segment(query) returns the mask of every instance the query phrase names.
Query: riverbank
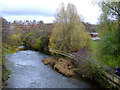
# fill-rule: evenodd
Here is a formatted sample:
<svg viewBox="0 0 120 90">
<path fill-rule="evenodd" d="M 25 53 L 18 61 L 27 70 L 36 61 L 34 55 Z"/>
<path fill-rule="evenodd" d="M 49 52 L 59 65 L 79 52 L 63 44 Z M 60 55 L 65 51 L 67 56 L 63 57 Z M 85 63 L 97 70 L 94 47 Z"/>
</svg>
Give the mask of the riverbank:
<svg viewBox="0 0 120 90">
<path fill-rule="evenodd" d="M 103 79 L 102 74 L 103 70 L 102 72 L 101 68 L 98 67 L 100 66 L 93 66 L 95 65 L 91 66 L 93 65 L 89 62 L 88 61 L 84 62 L 79 61 L 81 62 L 76 62 L 76 61 L 67 57 L 59 55 L 55 53 L 50 53 L 52 52 L 46 51 L 49 53 L 50 57 L 42 60 L 44 64 L 52 66 L 57 72 L 61 73 L 66 76 L 69 77 L 75 77 L 76 79 L 76 76 L 82 77 L 87 80 L 89 80 L 93 82 L 98 84 L 98 87 L 100 84 L 100 87 L 105 88 L 109 88 L 107 87 L 111 88 L 112 86 L 113 85 L 109 85 L 111 84 L 107 82 L 107 79 Z M 40 52 L 45 53 L 47 52 L 43 52 L 42 51 Z"/>
<path fill-rule="evenodd" d="M 52 56 L 48 58 L 42 60 L 45 65 L 50 65 L 56 70 L 60 73 L 61 73 L 66 76 L 70 76 L 68 77 L 72 76 L 75 76 L 77 72 L 77 69 L 74 63 L 75 62 L 73 62 L 70 60 L 66 58 L 63 58 L 55 56 Z"/>
<path fill-rule="evenodd" d="M 66 76 L 71 77 L 69 76 L 74 77 L 78 76 L 81 77 L 81 75 L 84 79 L 89 80 L 100 85 L 100 87 L 105 88 L 112 88 L 116 89 L 114 88 L 119 88 L 119 85 L 117 87 L 115 84 L 117 82 L 119 84 L 119 80 L 118 79 L 120 78 L 112 79 L 111 80 L 111 75 L 107 75 L 110 73 L 108 73 L 100 66 L 98 65 L 97 67 L 95 64 L 93 65 L 89 63 L 90 64 L 86 66 L 86 64 L 87 63 L 82 63 L 81 61 L 81 63 L 85 65 L 83 66 L 81 67 L 77 66 L 78 64 L 73 63 L 74 61 L 67 58 L 67 60 L 65 57 L 63 58 L 59 56 L 52 56 L 52 57 L 44 59 L 43 62 L 45 65 L 50 65 L 56 70 L 60 73 L 61 73 Z M 89 68 L 87 67 L 91 66 L 91 69 L 88 70 L 85 68 Z M 87 75 L 86 75 L 84 71 L 86 71 Z M 86 67 L 84 68 L 83 68 L 84 66 Z M 77 69 L 80 68 L 80 70 Z M 112 77 L 114 77 L 113 74 Z M 82 70 L 85 69 L 86 69 L 86 70 Z M 81 69 L 82 67 L 83 69 Z M 88 73 L 89 72 L 91 73 Z"/>
<path fill-rule="evenodd" d="M 2 88 L 5 88 L 7 85 L 8 80 L 11 73 L 12 72 L 8 69 L 7 68 L 5 64 L 7 61 L 8 63 L 8 59 L 6 55 L 15 53 L 18 49 L 17 50 L 16 46 L 12 47 L 7 45 L 8 44 L 3 44 L 2 49 Z"/>
<path fill-rule="evenodd" d="M 13 63 L 14 63 L 12 67 L 7 67 L 11 72 L 12 70 L 12 75 L 11 73 L 9 80 L 8 78 L 8 83 L 7 88 L 97 88 L 95 84 L 88 81 L 86 81 L 81 78 L 79 80 L 74 78 L 65 77 L 65 76 L 55 71 L 51 66 L 45 65 L 44 64 L 42 61 L 44 59 L 50 57 L 47 55 L 42 53 L 29 50 L 25 51 L 20 51 L 13 54 L 9 57 L 9 61 Z"/>
</svg>

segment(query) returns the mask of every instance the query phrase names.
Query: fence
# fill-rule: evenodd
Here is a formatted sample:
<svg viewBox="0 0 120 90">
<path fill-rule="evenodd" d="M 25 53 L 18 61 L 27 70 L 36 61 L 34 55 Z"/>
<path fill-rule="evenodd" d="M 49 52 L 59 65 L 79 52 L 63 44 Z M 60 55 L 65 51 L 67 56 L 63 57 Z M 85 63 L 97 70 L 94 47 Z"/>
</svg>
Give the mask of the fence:
<svg viewBox="0 0 120 90">
<path fill-rule="evenodd" d="M 90 57 L 85 57 L 78 55 L 77 55 L 73 53 L 65 52 L 63 51 L 50 48 L 49 51 L 55 53 L 66 56 L 67 57 L 71 58 L 77 61 L 82 61 L 83 62 L 88 60 L 93 63 L 97 65 L 100 65 L 94 60 L 90 59 Z M 103 74 L 103 77 L 110 83 L 114 86 L 119 88 L 120 90 L 120 77 L 116 75 L 113 73 L 112 73 L 105 68 L 107 67 L 103 67 L 105 70 Z M 105 65 L 104 64 L 104 66 L 105 66 Z"/>
</svg>

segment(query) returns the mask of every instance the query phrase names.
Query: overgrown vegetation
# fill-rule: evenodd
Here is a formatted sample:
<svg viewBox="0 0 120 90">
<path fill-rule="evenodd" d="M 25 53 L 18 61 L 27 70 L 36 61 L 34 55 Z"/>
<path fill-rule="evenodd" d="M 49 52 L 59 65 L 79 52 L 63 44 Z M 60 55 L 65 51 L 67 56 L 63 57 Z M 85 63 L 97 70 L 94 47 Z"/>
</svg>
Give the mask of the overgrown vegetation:
<svg viewBox="0 0 120 90">
<path fill-rule="evenodd" d="M 107 2 L 108 3 L 102 2 L 101 7 L 103 12 L 100 17 L 99 31 L 101 40 L 92 42 L 88 32 L 86 31 L 81 19 L 78 14 L 76 9 L 74 5 L 70 3 L 68 5 L 66 9 L 63 3 L 61 7 L 56 14 L 55 18 L 55 22 L 53 30 L 49 31 L 36 31 L 35 29 L 31 28 L 30 29 L 27 33 L 22 30 L 15 22 L 10 32 L 9 27 L 7 20 L 3 19 L 2 18 L 3 24 L 3 36 L 2 34 L 3 42 L 2 40 L 3 45 L 3 49 L 2 53 L 3 55 L 2 60 L 3 76 L 2 80 L 5 81 L 8 79 L 8 75 L 10 74 L 10 71 L 6 69 L 4 65 L 6 60 L 5 55 L 5 54 L 12 53 L 18 49 L 15 48 L 23 43 L 27 48 L 28 49 L 36 49 L 45 53 L 49 53 L 50 52 L 48 52 L 50 48 L 68 52 L 76 53 L 76 54 L 85 56 L 82 54 L 86 53 L 85 50 L 87 51 L 92 50 L 93 58 L 94 59 L 106 65 L 112 67 L 110 68 L 120 67 L 120 9 L 119 11 L 120 6 L 120 2 L 117 3 Z M 98 79 L 98 82 L 103 84 L 103 87 L 109 87 L 109 84 L 105 84 L 108 82 L 103 83 L 105 79 L 101 78 L 104 70 L 100 67 L 95 65 L 91 65 L 91 62 L 89 61 L 84 62 L 78 61 L 78 64 L 77 71 L 81 73 L 86 77 L 95 78 L 96 82 Z M 109 19 L 112 16 L 114 20 Z M 54 54 L 55 53 L 50 53 L 52 54 Z M 60 62 L 59 65 L 61 65 Z"/>
<path fill-rule="evenodd" d="M 2 38 L 2 42 L 0 43 L 1 47 L 1 51 L 0 51 L 2 56 L 1 59 L 2 66 L 1 64 L 2 68 L 2 74 L 1 72 L 2 76 L 2 84 L 4 88 L 7 84 L 7 80 L 9 76 L 9 74 L 12 72 L 10 71 L 6 68 L 5 63 L 7 61 L 6 54 L 15 53 L 13 52 L 17 51 L 17 47 L 20 43 L 20 35 L 19 37 L 20 33 L 19 34 L 15 32 L 20 32 L 16 30 L 18 30 L 19 29 L 15 29 L 16 31 L 13 30 L 14 32 L 13 34 L 12 30 L 10 32 L 9 28 L 9 24 L 6 19 L 2 18 L 0 18 L 2 22 L 2 36 L 1 34 Z M 17 34 L 19 35 L 16 35 Z"/>
<path fill-rule="evenodd" d="M 49 37 L 45 36 L 40 36 L 42 37 L 38 38 L 37 42 L 37 46 L 39 51 L 43 51 L 45 53 L 49 53 L 49 47 L 48 49 L 49 41 Z"/>
<path fill-rule="evenodd" d="M 13 53 L 17 51 L 17 48 L 16 47 L 12 47 L 5 44 L 3 44 L 2 47 L 2 84 L 3 88 L 5 88 L 7 84 L 7 79 L 8 81 L 9 76 L 11 73 L 11 71 L 6 68 L 5 63 L 7 61 L 6 54 L 8 54 Z"/>
<path fill-rule="evenodd" d="M 120 61 L 120 36 L 119 38 L 120 34 L 120 22 L 119 24 L 120 17 L 119 19 L 120 14 L 118 9 L 120 5 L 120 2 L 115 2 L 117 3 L 111 2 L 102 2 L 101 7 L 103 12 L 100 17 L 100 29 L 102 29 L 98 31 L 100 31 L 100 37 L 101 39 L 98 43 L 97 41 L 98 45 L 96 51 L 97 54 L 96 59 L 102 63 L 106 65 L 112 67 L 110 68 L 120 67 L 119 65 Z M 111 20 L 110 17 L 114 19 L 115 20 Z"/>
<path fill-rule="evenodd" d="M 25 34 L 24 39 L 23 37 L 23 42 L 26 47 L 30 49 L 32 49 L 34 46 L 36 42 L 36 38 L 34 36 L 32 32 Z"/>
<path fill-rule="evenodd" d="M 77 51 L 81 48 L 85 47 L 89 49 L 90 49 L 91 45 L 91 39 L 88 33 L 88 32 L 85 31 L 85 28 L 78 14 L 77 15 L 77 11 L 74 5 L 69 3 L 66 9 L 65 8 L 63 4 L 62 5 L 60 9 L 58 9 L 58 12 L 57 12 L 55 17 L 56 19 L 54 28 L 51 36 L 50 39 L 49 47 L 53 49 L 57 49 L 69 52 L 76 51 Z"/>
</svg>

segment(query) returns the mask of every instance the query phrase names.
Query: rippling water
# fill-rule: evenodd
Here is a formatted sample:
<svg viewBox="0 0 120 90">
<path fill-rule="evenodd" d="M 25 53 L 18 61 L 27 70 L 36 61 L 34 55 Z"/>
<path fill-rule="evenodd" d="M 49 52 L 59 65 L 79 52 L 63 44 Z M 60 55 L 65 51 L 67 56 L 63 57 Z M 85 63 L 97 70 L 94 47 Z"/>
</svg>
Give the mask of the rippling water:
<svg viewBox="0 0 120 90">
<path fill-rule="evenodd" d="M 11 73 L 9 80 L 8 78 L 8 83 L 7 87 L 10 88 L 92 88 L 96 87 L 95 85 L 90 83 L 90 82 L 85 81 L 82 79 L 79 80 L 66 77 L 59 73 L 54 70 L 49 66 L 43 64 L 42 59 L 48 57 L 47 55 L 38 52 L 27 50 L 29 51 L 20 51 L 11 55 L 8 59 L 9 62 L 6 63 L 8 69 L 12 71 L 12 75 Z"/>
</svg>

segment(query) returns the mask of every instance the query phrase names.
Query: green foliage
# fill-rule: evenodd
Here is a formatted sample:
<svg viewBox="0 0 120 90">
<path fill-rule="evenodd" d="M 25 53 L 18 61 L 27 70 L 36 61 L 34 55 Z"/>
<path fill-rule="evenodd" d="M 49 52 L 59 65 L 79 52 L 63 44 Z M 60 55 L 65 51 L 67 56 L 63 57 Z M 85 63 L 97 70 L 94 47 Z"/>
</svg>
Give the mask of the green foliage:
<svg viewBox="0 0 120 90">
<path fill-rule="evenodd" d="M 92 70 L 93 76 L 92 76 L 94 81 L 99 84 L 102 88 L 112 88 L 112 86 L 103 75 L 104 74 L 102 73 L 106 71 L 100 66 L 95 64 L 92 64 Z"/>
<path fill-rule="evenodd" d="M 13 24 L 13 28 L 10 30 L 8 29 L 10 33 L 9 37 L 7 39 L 10 41 L 6 43 L 9 45 L 12 46 L 19 46 L 21 44 L 23 31 L 22 30 L 17 24 Z M 8 37 L 8 34 L 7 35 Z"/>
<path fill-rule="evenodd" d="M 42 37 L 38 38 L 37 43 L 38 48 L 41 52 L 43 50 L 41 38 Z"/>
<path fill-rule="evenodd" d="M 51 55 L 57 55 L 55 53 L 51 52 Z"/>
<path fill-rule="evenodd" d="M 50 42 L 49 47 L 55 49 L 63 50 L 65 51 L 69 51 L 69 52 L 71 51 L 78 50 L 83 47 L 86 47 L 90 49 L 91 39 L 91 38 L 88 33 L 88 32 L 85 31 L 85 28 L 80 18 L 77 13 L 77 11 L 74 5 L 72 4 L 68 4 L 66 11 L 64 5 L 62 5 L 62 6 L 58 11 L 56 14 L 56 21 L 52 34 L 50 38 Z"/>
<path fill-rule="evenodd" d="M 36 43 L 35 37 L 34 36 L 32 32 L 25 34 L 24 39 L 23 37 L 23 42 L 26 47 L 29 48 L 33 48 L 35 43 Z"/>
<path fill-rule="evenodd" d="M 41 51 L 47 52 L 48 50 L 49 38 L 46 36 L 40 36 L 42 37 L 38 38 L 37 43 L 38 49 Z"/>
<path fill-rule="evenodd" d="M 109 66 L 112 68 L 113 68 L 117 67 L 119 62 L 120 62 L 119 55 L 120 57 L 120 47 L 119 43 L 120 45 L 119 41 L 120 37 L 119 39 L 119 25 L 117 21 L 118 20 L 111 20 L 110 17 L 113 17 L 114 17 L 115 18 L 113 19 L 118 19 L 120 18 L 116 17 L 113 16 L 115 16 L 114 12 L 115 12 L 117 16 L 118 15 L 116 11 L 115 10 L 117 7 L 118 9 L 117 3 L 104 3 L 104 1 L 101 5 L 102 10 L 103 12 L 100 17 L 100 29 L 101 29 L 100 33 L 100 37 L 101 39 L 98 44 L 97 51 L 97 60 L 101 61 L 100 62 Z"/>
<path fill-rule="evenodd" d="M 106 28 L 103 28 L 103 29 L 101 33 L 101 38 L 100 45 L 102 46 L 101 49 L 103 50 L 100 50 L 104 53 L 103 54 L 113 55 L 117 56 L 118 52 L 118 41 L 117 32 L 117 28 L 115 27 L 116 25 L 113 21 L 111 24 L 110 20 L 109 22 L 106 26 Z"/>
<path fill-rule="evenodd" d="M 15 46 L 12 47 L 6 44 L 3 44 L 2 47 L 3 54 L 12 54 L 16 52 L 17 51 L 18 51 L 17 47 Z"/>
<path fill-rule="evenodd" d="M 19 46 L 21 41 L 21 37 L 20 37 L 20 34 L 14 34 L 9 37 L 10 40 L 12 42 L 11 45 L 13 46 L 13 45 Z M 12 44 L 13 43 L 13 44 Z"/>
<path fill-rule="evenodd" d="M 120 55 L 117 59 L 117 61 L 115 57 L 107 55 L 105 55 L 103 61 L 104 59 L 104 64 L 108 66 L 109 66 L 114 69 L 114 68 L 119 67 L 120 67 Z"/>
<path fill-rule="evenodd" d="M 5 67 L 5 63 L 7 60 L 5 57 L 5 55 L 9 53 L 9 54 L 12 53 L 13 53 L 17 50 L 16 47 L 17 46 L 11 47 L 5 44 L 3 44 L 2 47 L 2 83 L 3 87 L 5 87 L 7 83 L 7 80 L 9 76 L 11 73 L 12 72 Z"/>
</svg>

